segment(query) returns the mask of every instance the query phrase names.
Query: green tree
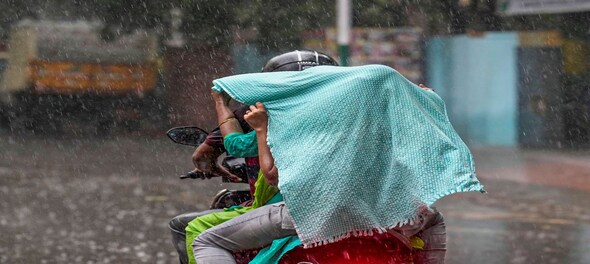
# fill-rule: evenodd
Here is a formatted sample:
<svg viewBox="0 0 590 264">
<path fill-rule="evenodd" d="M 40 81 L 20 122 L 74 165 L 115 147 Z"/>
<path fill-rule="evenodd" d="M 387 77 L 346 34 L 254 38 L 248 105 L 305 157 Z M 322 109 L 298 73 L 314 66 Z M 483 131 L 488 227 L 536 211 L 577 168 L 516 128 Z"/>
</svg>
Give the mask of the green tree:
<svg viewBox="0 0 590 264">
<path fill-rule="evenodd" d="M 311 1 L 281 0 L 270 1 L 262 0 L 255 0 L 251 1 L 241 1 L 236 13 L 237 17 L 236 28 L 251 28 L 256 30 L 258 34 L 258 44 L 264 51 L 293 49 L 301 46 L 301 33 L 308 30 L 317 30 L 332 25 L 335 20 L 334 9 L 335 5 L 333 0 L 315 0 Z"/>
<path fill-rule="evenodd" d="M 203 0 L 182 0 L 174 5 L 178 7 L 183 11 L 183 23 L 181 29 L 189 42 L 205 45 L 220 47 L 229 47 L 233 40 L 233 28 L 236 22 L 236 6 L 234 1 L 229 0 L 217 0 L 213 1 Z"/>
</svg>

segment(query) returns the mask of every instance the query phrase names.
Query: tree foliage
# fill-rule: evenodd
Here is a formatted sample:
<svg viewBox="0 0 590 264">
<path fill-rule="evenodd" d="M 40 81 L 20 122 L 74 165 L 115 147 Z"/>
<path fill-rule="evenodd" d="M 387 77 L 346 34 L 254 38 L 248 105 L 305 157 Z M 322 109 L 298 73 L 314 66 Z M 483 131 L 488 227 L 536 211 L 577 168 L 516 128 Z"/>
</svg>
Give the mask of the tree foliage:
<svg viewBox="0 0 590 264">
<path fill-rule="evenodd" d="M 165 34 L 170 27 L 170 9 L 174 7 L 182 9 L 183 15 L 183 22 L 180 28 L 189 43 L 227 47 L 233 42 L 234 32 L 241 29 L 253 29 L 257 34 L 257 43 L 262 47 L 269 50 L 288 49 L 300 46 L 300 32 L 334 26 L 336 21 L 335 12 L 336 1 L 329 0 L 166 0 L 4 0 L 0 2 L 0 38 L 6 38 L 11 24 L 25 17 L 55 19 L 99 19 L 105 24 L 104 37 L 108 39 L 138 28 L 156 28 Z M 589 15 L 572 15 L 572 19 L 557 17 L 553 15 L 531 16 L 518 16 L 506 18 L 499 17 L 495 12 L 496 0 L 367 0 L 359 1 L 353 0 L 353 27 L 395 27 L 419 24 L 432 34 L 459 34 L 470 30 L 481 31 L 512 29 L 521 29 L 528 30 L 537 27 L 561 27 L 568 30 L 571 23 L 584 21 Z"/>
<path fill-rule="evenodd" d="M 258 34 L 258 44 L 265 50 L 281 50 L 299 47 L 302 32 L 308 30 L 320 29 L 333 24 L 335 20 L 334 0 L 328 0 L 301 1 L 295 0 L 277 0 L 273 1 L 259 0 L 242 1 L 239 8 L 237 24 L 237 28 L 252 28 L 256 30 Z"/>
</svg>

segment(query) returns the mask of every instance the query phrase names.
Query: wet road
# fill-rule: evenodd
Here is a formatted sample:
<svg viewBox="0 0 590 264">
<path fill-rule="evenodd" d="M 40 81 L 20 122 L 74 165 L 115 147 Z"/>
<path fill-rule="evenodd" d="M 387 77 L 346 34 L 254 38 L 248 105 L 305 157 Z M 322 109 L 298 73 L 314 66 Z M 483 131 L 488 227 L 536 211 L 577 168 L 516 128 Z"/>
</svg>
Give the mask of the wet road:
<svg viewBox="0 0 590 264">
<path fill-rule="evenodd" d="M 13 137 L 0 130 L 0 263 L 176 263 L 175 252 L 169 240 L 167 221 L 178 213 L 205 209 L 217 190 L 241 185 L 222 184 L 218 179 L 206 181 L 178 180 L 176 176 L 192 167 L 189 159 L 193 148 L 172 144 L 165 138 L 55 139 L 45 139 L 33 137 Z M 478 173 L 489 194 L 458 194 L 443 198 L 436 204 L 446 217 L 448 236 L 447 263 L 590 263 L 590 206 L 590 153 L 531 151 L 474 148 Z"/>
<path fill-rule="evenodd" d="M 446 217 L 449 248 L 446 260 L 450 263 L 590 263 L 590 213 L 588 203 L 590 199 L 590 154 L 582 152 L 567 152 L 503 149 L 490 149 L 472 148 L 475 155 L 476 169 L 488 192 L 484 195 L 470 193 L 454 195 L 443 198 L 437 204 Z"/>
</svg>

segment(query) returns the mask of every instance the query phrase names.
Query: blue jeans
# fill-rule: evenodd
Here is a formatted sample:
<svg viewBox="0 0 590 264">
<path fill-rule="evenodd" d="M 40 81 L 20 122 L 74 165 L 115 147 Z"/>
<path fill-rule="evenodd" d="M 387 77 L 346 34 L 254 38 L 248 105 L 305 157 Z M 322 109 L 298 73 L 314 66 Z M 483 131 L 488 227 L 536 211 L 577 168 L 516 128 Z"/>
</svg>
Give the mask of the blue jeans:
<svg viewBox="0 0 590 264">
<path fill-rule="evenodd" d="M 261 207 L 203 232 L 195 239 L 192 245 L 196 260 L 198 264 L 232 264 L 236 263 L 232 253 L 247 250 L 260 248 L 271 244 L 273 240 L 287 236 L 296 235 L 293 221 L 285 204 L 282 202 Z M 414 264 L 443 264 L 446 251 L 446 232 L 443 217 L 437 210 L 421 212 L 417 221 L 412 225 L 405 225 L 392 230 L 408 238 L 412 236 L 419 236 L 424 242 L 424 248 L 413 252 Z"/>
</svg>

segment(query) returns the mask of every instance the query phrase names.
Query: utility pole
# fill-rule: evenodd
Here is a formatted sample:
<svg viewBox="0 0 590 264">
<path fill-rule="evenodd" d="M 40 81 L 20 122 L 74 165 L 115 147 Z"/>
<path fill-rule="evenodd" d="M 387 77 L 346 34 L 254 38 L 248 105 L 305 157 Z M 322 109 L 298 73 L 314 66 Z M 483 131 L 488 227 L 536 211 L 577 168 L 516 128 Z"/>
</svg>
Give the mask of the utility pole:
<svg viewBox="0 0 590 264">
<path fill-rule="evenodd" d="M 340 58 L 342 66 L 348 66 L 349 52 L 349 45 L 351 37 L 352 15 L 352 0 L 338 0 L 336 5 L 337 13 L 337 37 L 338 51 Z"/>
</svg>

